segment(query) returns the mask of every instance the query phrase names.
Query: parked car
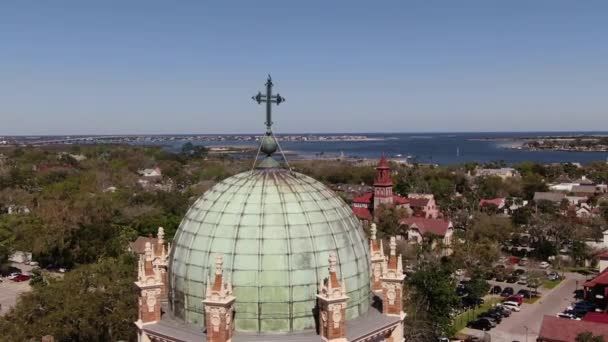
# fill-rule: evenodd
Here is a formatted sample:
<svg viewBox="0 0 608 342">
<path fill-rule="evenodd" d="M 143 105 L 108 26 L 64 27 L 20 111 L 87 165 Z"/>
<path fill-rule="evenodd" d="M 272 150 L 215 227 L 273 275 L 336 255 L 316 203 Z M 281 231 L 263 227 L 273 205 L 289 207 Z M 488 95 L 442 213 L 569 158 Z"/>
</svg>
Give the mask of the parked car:
<svg viewBox="0 0 608 342">
<path fill-rule="evenodd" d="M 482 298 L 475 299 L 467 296 L 468 297 L 463 297 L 461 301 L 463 306 L 463 307 L 467 308 L 471 307 L 475 307 L 485 303 L 484 299 Z"/>
<path fill-rule="evenodd" d="M 468 292 L 464 284 L 459 284 L 456 289 L 456 294 L 461 297 L 466 295 Z"/>
<path fill-rule="evenodd" d="M 496 274 L 495 278 L 497 282 L 503 282 L 505 279 L 505 275 L 501 272 L 500 272 Z"/>
<path fill-rule="evenodd" d="M 539 267 L 543 269 L 545 269 L 549 267 L 550 265 L 551 264 L 545 261 L 543 261 L 539 263 Z"/>
<path fill-rule="evenodd" d="M 497 285 L 495 286 L 493 286 L 490 290 L 490 294 L 500 294 L 502 291 L 502 287 Z"/>
<path fill-rule="evenodd" d="M 468 323 L 467 325 L 469 328 L 483 330 L 489 330 L 495 327 L 496 327 L 496 323 L 492 320 L 490 318 L 482 317 Z"/>
<path fill-rule="evenodd" d="M 507 284 L 508 283 L 516 283 L 518 281 L 518 277 L 516 276 L 511 276 L 506 279 Z"/>
<path fill-rule="evenodd" d="M 518 280 L 517 283 L 519 284 L 523 284 L 523 285 L 527 284 L 528 280 L 528 277 L 525 275 L 521 275 Z"/>
<path fill-rule="evenodd" d="M 557 317 L 562 318 L 577 320 L 581 320 L 581 318 L 577 317 L 574 313 L 568 312 L 561 312 L 556 315 Z"/>
<path fill-rule="evenodd" d="M 555 271 L 548 273 L 548 275 L 547 276 L 549 280 L 557 280 L 561 278 L 559 274 L 556 272 Z"/>
<path fill-rule="evenodd" d="M 15 282 L 19 282 L 26 281 L 30 279 L 30 276 L 22 274 L 20 274 L 15 277 L 11 279 L 11 280 Z"/>
<path fill-rule="evenodd" d="M 504 316 L 502 317 L 508 317 L 511 315 L 512 311 L 509 309 L 505 307 L 498 305 L 494 307 L 491 310 L 499 312 Z"/>
<path fill-rule="evenodd" d="M 501 304 L 502 306 L 512 310 L 512 311 L 519 312 L 521 309 L 517 303 L 518 302 L 506 301 L 508 302 L 504 302 Z"/>
<path fill-rule="evenodd" d="M 0 265 L 0 276 L 5 277 L 7 277 L 14 273 L 20 274 L 22 273 L 21 269 L 18 268 L 13 266 L 7 265 Z"/>
<path fill-rule="evenodd" d="M 521 258 L 518 263 L 519 266 L 523 266 L 527 265 L 528 261 L 528 259 L 524 257 L 525 258 Z"/>
<path fill-rule="evenodd" d="M 512 274 L 515 276 L 520 276 L 526 273 L 527 272 L 523 269 L 515 269 Z"/>
<path fill-rule="evenodd" d="M 487 311 L 477 316 L 480 318 L 484 318 L 482 317 L 490 318 L 496 322 L 498 324 L 500 324 L 502 320 L 503 317 L 502 314 L 494 311 L 489 311 L 491 310 Z"/>
<path fill-rule="evenodd" d="M 510 302 L 515 302 L 519 305 L 521 305 L 523 302 L 523 297 L 519 295 L 513 295 L 503 300 L 503 302 L 512 301 Z"/>
<path fill-rule="evenodd" d="M 502 292 L 501 295 L 503 297 L 508 297 L 514 294 L 514 289 L 511 287 L 505 287 Z"/>
<path fill-rule="evenodd" d="M 9 276 L 8 274 L 8 279 L 11 280 L 12 280 L 19 276 L 20 274 L 21 276 L 21 272 L 15 272 L 11 273 Z"/>
</svg>

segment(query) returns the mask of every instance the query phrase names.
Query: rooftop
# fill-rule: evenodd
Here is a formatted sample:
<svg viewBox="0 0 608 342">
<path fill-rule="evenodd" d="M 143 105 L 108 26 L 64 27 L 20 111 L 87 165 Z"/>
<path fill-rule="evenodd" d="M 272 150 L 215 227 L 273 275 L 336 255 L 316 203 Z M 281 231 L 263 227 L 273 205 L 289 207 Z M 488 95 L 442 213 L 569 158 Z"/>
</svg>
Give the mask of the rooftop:
<svg viewBox="0 0 608 342">
<path fill-rule="evenodd" d="M 575 342 L 577 335 L 586 332 L 591 332 L 595 335 L 599 335 L 608 338 L 608 324 L 581 320 L 582 321 L 564 319 L 551 316 L 544 316 L 539 335 L 539 339 L 546 341 L 565 342 Z"/>
</svg>

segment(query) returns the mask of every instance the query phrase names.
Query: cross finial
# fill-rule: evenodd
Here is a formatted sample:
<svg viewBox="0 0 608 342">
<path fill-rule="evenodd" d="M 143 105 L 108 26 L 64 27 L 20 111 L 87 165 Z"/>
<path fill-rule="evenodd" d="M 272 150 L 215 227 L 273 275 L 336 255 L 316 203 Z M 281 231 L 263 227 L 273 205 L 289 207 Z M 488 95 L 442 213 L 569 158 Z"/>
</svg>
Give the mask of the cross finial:
<svg viewBox="0 0 608 342">
<path fill-rule="evenodd" d="M 281 98 L 280 94 L 273 95 L 272 92 L 273 83 L 272 82 L 271 75 L 269 74 L 265 85 L 266 87 L 266 94 L 259 93 L 251 98 L 259 104 L 266 103 L 266 123 L 267 130 L 266 134 L 269 135 L 271 134 L 272 118 L 272 109 L 271 107 L 273 103 L 278 105 L 286 100 L 282 96 Z"/>
</svg>

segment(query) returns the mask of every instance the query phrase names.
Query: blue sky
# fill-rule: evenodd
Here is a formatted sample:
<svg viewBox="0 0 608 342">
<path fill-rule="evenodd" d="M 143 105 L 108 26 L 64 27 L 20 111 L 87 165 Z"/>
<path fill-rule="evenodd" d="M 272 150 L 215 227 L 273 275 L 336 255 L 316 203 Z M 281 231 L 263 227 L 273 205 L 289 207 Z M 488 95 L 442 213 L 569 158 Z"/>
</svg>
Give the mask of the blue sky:
<svg viewBox="0 0 608 342">
<path fill-rule="evenodd" d="M 263 131 L 264 110 L 249 98 L 262 88 L 267 72 L 272 73 L 279 92 L 288 99 L 275 113 L 276 132 L 379 132 L 462 131 L 608 130 L 608 1 L 516 1 L 429 1 L 155 1 L 75 1 L 56 0 L 52 1 L 4 1 L 0 6 L 0 134 L 255 133 Z"/>
</svg>

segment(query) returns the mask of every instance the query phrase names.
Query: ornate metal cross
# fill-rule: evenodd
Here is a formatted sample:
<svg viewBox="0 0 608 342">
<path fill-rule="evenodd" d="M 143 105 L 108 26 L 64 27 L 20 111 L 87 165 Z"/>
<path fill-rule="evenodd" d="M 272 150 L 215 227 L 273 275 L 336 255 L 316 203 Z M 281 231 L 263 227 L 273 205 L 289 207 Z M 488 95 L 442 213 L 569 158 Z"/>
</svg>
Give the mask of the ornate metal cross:
<svg viewBox="0 0 608 342">
<path fill-rule="evenodd" d="M 273 85 L 270 74 L 268 77 L 266 84 L 266 94 L 264 95 L 260 92 L 256 95 L 252 97 L 258 104 L 266 103 L 266 122 L 265 122 L 267 129 L 267 133 L 271 132 L 271 127 L 273 123 L 272 120 L 271 107 L 273 103 L 279 104 L 285 101 L 285 98 L 281 97 L 280 94 L 272 95 L 272 89 Z"/>
</svg>

